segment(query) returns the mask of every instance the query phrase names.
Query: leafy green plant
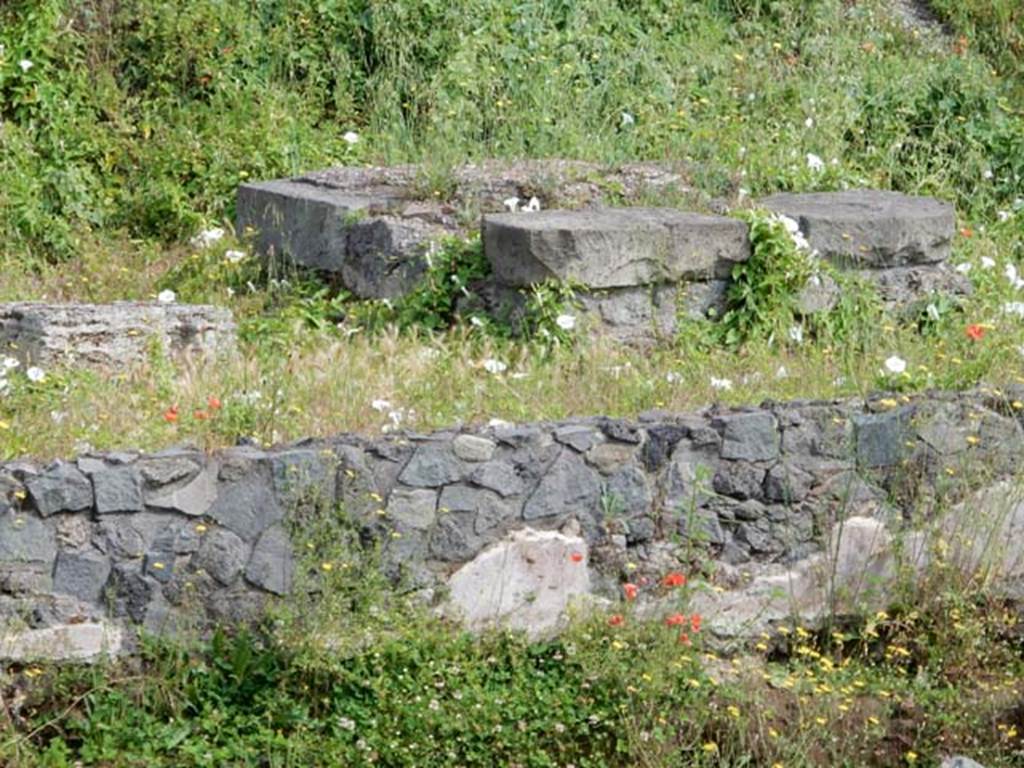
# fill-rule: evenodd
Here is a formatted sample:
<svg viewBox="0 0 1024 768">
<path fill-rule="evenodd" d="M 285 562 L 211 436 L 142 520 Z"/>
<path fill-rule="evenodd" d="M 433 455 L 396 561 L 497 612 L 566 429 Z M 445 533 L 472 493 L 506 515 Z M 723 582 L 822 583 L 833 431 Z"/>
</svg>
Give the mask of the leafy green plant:
<svg viewBox="0 0 1024 768">
<path fill-rule="evenodd" d="M 721 319 L 720 327 L 723 341 L 727 344 L 734 346 L 755 337 L 783 339 L 796 318 L 799 297 L 814 272 L 814 264 L 806 251 L 797 247 L 793 237 L 780 217 L 759 213 L 747 215 L 750 232 L 751 258 L 734 266 L 728 293 L 728 308 Z"/>
</svg>

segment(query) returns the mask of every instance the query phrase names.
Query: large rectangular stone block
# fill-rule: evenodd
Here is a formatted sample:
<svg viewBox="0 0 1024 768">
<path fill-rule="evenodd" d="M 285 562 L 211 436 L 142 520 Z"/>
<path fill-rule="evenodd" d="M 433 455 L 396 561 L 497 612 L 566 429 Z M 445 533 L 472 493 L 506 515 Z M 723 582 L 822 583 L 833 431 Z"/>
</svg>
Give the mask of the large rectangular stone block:
<svg viewBox="0 0 1024 768">
<path fill-rule="evenodd" d="M 235 350 L 236 327 L 229 309 L 214 306 L 131 302 L 107 304 L 50 304 L 35 302 L 0 303 L 0 355 L 12 355 L 24 363 L 42 366 L 70 364 L 110 369 L 139 363 L 147 358 L 152 340 L 158 341 L 167 353 L 177 357 L 197 354 L 213 356 Z"/>
<path fill-rule="evenodd" d="M 738 220 L 665 208 L 610 209 L 487 215 L 483 221 L 485 252 L 498 280 L 508 285 L 524 287 L 551 279 L 575 282 L 590 288 L 612 288 L 688 280 L 703 280 L 728 277 L 734 265 L 747 259 L 750 252 L 747 225 Z"/>
<path fill-rule="evenodd" d="M 872 190 L 846 190 L 848 191 L 799 194 L 781 193 L 760 200 L 761 205 L 795 220 L 809 243 L 821 256 L 842 267 L 879 269 L 941 262 L 949 257 L 955 229 L 955 210 L 951 204 L 929 197 L 915 197 L 896 192 Z"/>
</svg>

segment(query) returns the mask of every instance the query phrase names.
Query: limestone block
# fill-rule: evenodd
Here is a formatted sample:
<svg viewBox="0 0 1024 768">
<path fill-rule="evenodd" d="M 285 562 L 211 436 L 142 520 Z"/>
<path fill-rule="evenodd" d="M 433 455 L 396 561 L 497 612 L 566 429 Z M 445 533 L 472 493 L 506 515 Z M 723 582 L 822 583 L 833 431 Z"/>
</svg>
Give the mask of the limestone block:
<svg viewBox="0 0 1024 768">
<path fill-rule="evenodd" d="M 590 288 L 617 288 L 683 280 L 725 278 L 730 274 L 734 263 L 748 259 L 750 251 L 746 224 L 738 220 L 664 208 L 626 208 L 573 211 L 552 210 L 531 214 L 499 214 L 486 216 L 482 222 L 485 253 L 498 280 L 508 285 L 525 287 L 551 279 L 576 282 Z"/>
<path fill-rule="evenodd" d="M 955 229 L 955 210 L 951 204 L 933 198 L 908 196 L 897 192 L 870 190 L 848 190 L 837 192 L 805 193 L 801 194 L 785 193 L 770 196 L 759 201 L 764 207 L 796 220 L 809 243 L 823 257 L 840 266 L 876 269 L 942 262 L 949 257 Z"/>
<path fill-rule="evenodd" d="M 587 546 L 583 539 L 556 532 L 525 529 L 513 533 L 481 553 L 454 573 L 448 581 L 451 612 L 460 617 L 468 628 L 478 631 L 495 626 L 524 630 L 533 637 L 546 635 L 563 625 L 574 602 L 587 597 L 591 592 L 589 572 L 586 564 Z M 583 555 L 579 562 L 574 561 L 573 554 Z"/>
<path fill-rule="evenodd" d="M 156 340 L 166 352 L 175 357 L 198 355 L 215 356 L 234 351 L 236 343 L 236 327 L 230 311 L 220 307 L 198 305 L 127 302 L 108 304 L 49 304 L 34 302 L 0 303 L 0 353 L 14 355 L 24 363 L 42 366 L 73 365 L 112 369 L 144 362 L 150 353 L 151 341 Z"/>
</svg>

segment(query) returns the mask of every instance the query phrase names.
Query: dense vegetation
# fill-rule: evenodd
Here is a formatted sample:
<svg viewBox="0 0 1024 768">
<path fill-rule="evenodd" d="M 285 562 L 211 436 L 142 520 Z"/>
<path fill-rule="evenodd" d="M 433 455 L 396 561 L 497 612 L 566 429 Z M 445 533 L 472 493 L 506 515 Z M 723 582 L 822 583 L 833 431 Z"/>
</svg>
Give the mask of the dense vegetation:
<svg viewBox="0 0 1024 768">
<path fill-rule="evenodd" d="M 158 290 L 230 306 L 240 320 L 244 353 L 228 365 L 176 368 L 160 358 L 111 378 L 83 370 L 51 370 L 41 378 L 0 370 L 0 457 L 66 455 L 92 447 L 154 447 L 190 441 L 214 448 L 246 435 L 268 442 L 347 430 L 437 426 L 490 418 L 556 418 L 576 413 L 632 414 L 655 407 L 685 410 L 718 399 L 734 402 L 1024 382 L 1024 305 L 1018 275 L 1024 265 L 1024 20 L 1018 0 L 934 0 L 950 34 L 905 30 L 882 0 L 87 0 L 6 0 L 0 11 L 0 300 L 153 298 Z M 197 645 L 154 643 L 140 661 L 61 671 L 20 665 L 0 672 L 0 765 L 261 765 L 783 766 L 932 764 L 942 754 L 965 749 L 990 766 L 1022 764 L 1021 651 L 1017 607 L 996 601 L 978 585 L 939 581 L 903 596 L 889 613 L 819 632 L 792 626 L 743 648 L 743 663 L 706 656 L 699 631 L 683 646 L 674 628 L 598 617 L 547 643 L 499 634 L 474 641 L 392 596 L 369 566 L 335 570 L 333 612 L 295 611 L 268 630 Z M 356 305 L 318 278 L 225 256 L 247 246 L 230 235 L 207 250 L 188 242 L 201 228 L 230 224 L 236 184 L 337 163 L 421 162 L 424 188 L 442 188 L 452 166 L 490 156 L 681 161 L 700 209 L 715 197 L 741 209 L 760 193 L 873 185 L 955 201 L 960 219 L 954 262 L 966 266 L 975 294 L 962 304 L 936 299 L 901 317 L 884 316 L 869 294 L 851 286 L 840 309 L 789 334 L 793 246 L 764 220 L 755 227 L 757 257 L 742 276 L 750 297 L 722 323 L 689 322 L 675 341 L 643 353 L 560 331 L 550 321 L 572 303 L 556 292 L 537 292 L 527 339 L 459 319 L 444 285 L 481 267 L 478 243 L 449 243 L 424 290 L 397 307 Z M 212 395 L 224 403 L 216 414 L 190 418 Z M 908 362 L 899 375 L 882 368 L 892 354 Z M 180 421 L 161 417 L 180 405 Z"/>
<path fill-rule="evenodd" d="M 802 2 L 533 0 L 512 4 L 490 0 L 399 2 L 364 0 L 195 0 L 88 0 L 16 0 L 0 6 L 0 174 L 0 227 L 8 257 L 65 258 L 117 231 L 133 238 L 185 239 L 201 225 L 229 216 L 235 185 L 247 178 L 284 175 L 334 162 L 428 160 L 439 170 L 473 157 L 563 156 L 606 160 L 674 158 L 689 160 L 694 183 L 709 196 L 850 183 L 932 193 L 955 201 L 965 216 L 989 216 L 1019 195 L 1024 169 L 1024 135 L 1019 100 L 1010 101 L 1020 55 L 1019 11 L 1012 2 L 949 4 L 951 18 L 972 35 L 963 43 L 912 38 L 886 18 L 883 0 Z M 838 162 L 821 179 L 812 175 L 802 160 L 807 151 Z M 341 138 L 351 129 L 364 137 L 355 154 Z"/>
</svg>

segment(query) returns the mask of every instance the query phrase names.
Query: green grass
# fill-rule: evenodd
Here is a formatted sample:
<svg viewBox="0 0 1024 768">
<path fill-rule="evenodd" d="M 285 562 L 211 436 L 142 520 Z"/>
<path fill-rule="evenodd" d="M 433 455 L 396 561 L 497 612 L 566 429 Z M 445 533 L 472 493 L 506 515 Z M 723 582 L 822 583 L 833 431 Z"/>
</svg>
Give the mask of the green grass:
<svg viewBox="0 0 1024 768">
<path fill-rule="evenodd" d="M 1023 296 L 1004 275 L 1024 257 L 1024 128 L 1019 15 L 1015 2 L 935 2 L 955 34 L 936 43 L 900 28 L 881 1 L 529 0 L 245 0 L 13 0 L 0 8 L 0 298 L 103 301 L 152 298 L 162 289 L 232 308 L 243 336 L 241 355 L 223 364 L 168 364 L 159 357 L 115 376 L 55 368 L 35 384 L 16 370 L 0 400 L 0 458 L 69 456 L 84 449 L 232 444 L 242 434 L 269 443 L 316 435 L 486 422 L 702 408 L 709 403 L 860 395 L 886 388 L 892 401 L 921 388 L 1009 387 L 1024 382 L 1024 320 L 1003 309 Z M 1021 658 L 1016 608 L 971 585 L 936 583 L 899 599 L 890 614 L 839 628 L 840 637 L 793 628 L 753 641 L 732 660 L 707 656 L 699 632 L 688 647 L 663 625 L 594 617 L 547 643 L 496 634 L 473 640 L 388 591 L 372 564 L 333 570 L 338 582 L 311 607 L 297 598 L 273 631 L 148 644 L 141 659 L 90 668 L 11 667 L 0 671 L 0 764 L 16 766 L 258 765 L 787 766 L 936 765 L 941 755 L 964 750 L 988 766 L 1021 765 Z M 443 187 L 452 167 L 469 159 L 555 156 L 615 163 L 638 159 L 680 161 L 700 207 L 717 198 L 734 205 L 770 191 L 875 186 L 955 201 L 961 222 L 953 263 L 969 262 L 975 293 L 965 301 L 894 318 L 851 304 L 806 325 L 802 344 L 788 340 L 790 286 L 772 269 L 747 273 L 756 295 L 723 325 L 687 322 L 678 337 L 650 350 L 630 350 L 580 333 L 543 335 L 555 313 L 572 308 L 545 293 L 527 339 L 455 316 L 441 278 L 397 310 L 354 304 L 313 276 L 224 260 L 232 238 L 200 253 L 186 244 L 201 226 L 230 222 L 237 183 L 328 165 L 424 161 L 424 186 Z M 452 269 L 473 269 L 471 245 L 452 247 Z M 902 377 L 879 372 L 891 354 L 909 361 Z M 807 168 L 808 152 L 826 159 L 822 174 Z M 500 375 L 483 367 L 490 358 L 509 365 Z M 171 424 L 162 415 L 175 404 L 182 416 Z"/>
<path fill-rule="evenodd" d="M 10 271 L 77 256 L 96 238 L 114 254 L 121 237 L 182 241 L 205 222 L 229 219 L 234 190 L 241 180 L 290 174 L 335 162 L 428 160 L 436 175 L 468 158 L 561 156 L 608 161 L 669 158 L 686 162 L 695 187 L 706 196 L 735 196 L 741 187 L 754 195 L 784 189 L 831 188 L 844 184 L 890 187 L 953 199 L 965 217 L 980 223 L 1019 196 L 1024 167 L 1021 102 L 1010 70 L 994 74 L 983 55 L 934 49 L 890 21 L 883 0 L 735 3 L 727 0 L 627 2 L 530 0 L 512 5 L 494 0 L 407 2 L 148 0 L 69 2 L 65 0 L 17 0 L 0 8 L 0 174 L 0 226 Z M 808 151 L 838 162 L 820 177 L 809 172 L 803 160 Z M 1015 38 L 991 32 L 985 50 L 1013 56 Z M 341 138 L 348 129 L 361 133 L 354 151 Z"/>
</svg>

